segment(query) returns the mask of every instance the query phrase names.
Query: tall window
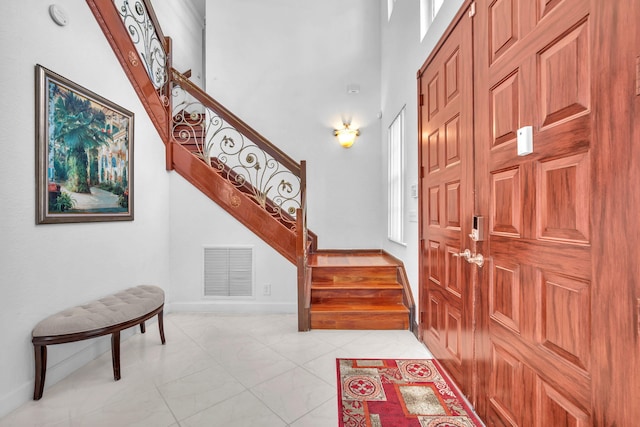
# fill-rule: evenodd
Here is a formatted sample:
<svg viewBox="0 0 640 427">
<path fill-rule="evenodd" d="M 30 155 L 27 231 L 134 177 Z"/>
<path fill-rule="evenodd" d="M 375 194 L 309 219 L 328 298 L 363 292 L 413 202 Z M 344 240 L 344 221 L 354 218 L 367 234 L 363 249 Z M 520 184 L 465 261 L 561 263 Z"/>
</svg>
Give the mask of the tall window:
<svg viewBox="0 0 640 427">
<path fill-rule="evenodd" d="M 390 21 L 393 10 L 394 5 L 396 1 L 397 0 L 387 0 L 388 9 L 387 7 L 388 15 L 388 21 Z M 444 0 L 439 0 L 442 1 Z"/>
<path fill-rule="evenodd" d="M 404 244 L 403 220 L 404 216 L 404 124 L 405 107 L 403 107 L 391 124 L 388 130 L 388 239 L 397 243 Z"/>
<path fill-rule="evenodd" d="M 435 17 L 439 11 L 444 2 L 444 0 L 432 0 L 432 11 L 433 15 L 431 16 Z"/>
<path fill-rule="evenodd" d="M 444 2 L 444 0 L 420 0 L 420 40 L 423 39 L 428 29 Z"/>
</svg>

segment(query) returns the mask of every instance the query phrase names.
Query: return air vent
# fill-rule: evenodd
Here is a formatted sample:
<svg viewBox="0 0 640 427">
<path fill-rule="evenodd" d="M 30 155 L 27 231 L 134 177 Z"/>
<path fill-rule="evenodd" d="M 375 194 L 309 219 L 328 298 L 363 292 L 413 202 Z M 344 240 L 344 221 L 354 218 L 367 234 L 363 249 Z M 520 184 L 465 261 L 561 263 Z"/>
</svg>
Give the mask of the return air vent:
<svg viewBox="0 0 640 427">
<path fill-rule="evenodd" d="M 249 297 L 253 296 L 253 247 L 204 247 L 204 297 Z"/>
</svg>

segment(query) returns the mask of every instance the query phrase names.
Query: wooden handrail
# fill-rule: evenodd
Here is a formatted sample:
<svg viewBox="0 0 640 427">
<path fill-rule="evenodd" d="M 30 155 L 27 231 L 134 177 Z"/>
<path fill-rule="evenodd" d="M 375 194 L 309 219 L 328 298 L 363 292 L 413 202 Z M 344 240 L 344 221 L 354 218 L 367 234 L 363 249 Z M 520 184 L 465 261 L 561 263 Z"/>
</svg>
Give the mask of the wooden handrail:
<svg viewBox="0 0 640 427">
<path fill-rule="evenodd" d="M 164 35 L 150 0 L 143 0 L 148 16 L 165 51 L 167 80 L 164 86 L 157 89 L 149 76 L 141 58 L 124 25 L 113 0 L 86 0 L 166 147 L 166 169 L 178 172 L 210 198 L 243 223 L 290 261 L 298 264 L 298 293 L 300 330 L 310 330 L 310 270 L 307 265 L 307 252 L 317 247 L 317 236 L 306 229 L 306 165 L 304 161 L 299 164 L 208 94 L 194 84 L 184 75 L 172 67 L 172 40 Z M 211 110 L 250 141 L 294 175 L 300 179 L 300 207 L 297 211 L 295 226 L 297 235 L 293 235 L 290 228 L 271 216 L 267 210 L 239 209 L 238 205 L 247 195 L 223 179 L 208 166 L 175 141 L 171 91 L 173 84 L 177 84 L 192 97 Z M 276 221 L 272 225 L 268 217 Z"/>
<path fill-rule="evenodd" d="M 281 164 L 297 176 L 300 177 L 300 165 L 292 159 L 267 139 L 256 131 L 208 94 L 172 67 L 171 71 L 172 81 L 178 83 L 182 89 L 183 89 L 206 107 L 214 111 L 222 118 L 261 149 L 270 155 Z"/>
<path fill-rule="evenodd" d="M 108 39 L 114 51 L 162 139 L 165 144 L 170 145 L 172 140 L 170 101 L 170 88 L 172 82 L 178 83 L 182 88 L 206 107 L 212 109 L 223 119 L 296 176 L 300 177 L 300 165 L 259 133 L 171 66 L 172 47 L 170 38 L 164 36 L 155 12 L 149 0 L 143 0 L 144 5 L 158 37 L 163 43 L 163 47 L 167 56 L 167 85 L 160 89 L 160 94 L 156 90 L 146 71 L 145 67 L 140 66 L 141 60 L 112 0 L 86 0 L 89 6 Z M 167 169 L 172 170 L 171 150 L 168 146 L 167 151 Z"/>
</svg>

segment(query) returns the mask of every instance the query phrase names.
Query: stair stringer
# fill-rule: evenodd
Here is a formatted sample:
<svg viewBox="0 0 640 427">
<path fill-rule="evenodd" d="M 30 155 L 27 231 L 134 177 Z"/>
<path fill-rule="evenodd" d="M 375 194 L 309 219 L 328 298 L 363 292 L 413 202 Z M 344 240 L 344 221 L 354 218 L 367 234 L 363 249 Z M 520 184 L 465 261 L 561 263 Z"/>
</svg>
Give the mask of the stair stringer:
<svg viewBox="0 0 640 427">
<path fill-rule="evenodd" d="M 306 221 L 296 220 L 296 226 L 288 228 L 266 211 L 252 199 L 186 149 L 175 142 L 172 135 L 173 125 L 170 95 L 171 77 L 180 73 L 171 73 L 171 39 L 163 35 L 151 4 L 149 0 L 141 0 L 149 13 L 159 39 L 164 41 L 164 48 L 167 54 L 167 73 L 171 75 L 163 88 L 158 91 L 150 80 L 145 68 L 112 0 L 86 0 L 86 1 L 165 146 L 166 156 L 166 167 L 168 171 L 174 170 L 209 198 L 221 207 L 293 264 L 298 266 L 299 274 L 299 301 L 303 302 L 308 300 L 308 295 L 303 294 L 306 290 L 306 250 L 317 248 L 317 236 L 306 228 Z M 303 305 L 299 307 L 300 317 L 299 330 L 308 330 L 308 308 Z M 288 157 L 277 148 L 265 140 L 267 146 L 266 151 L 277 157 Z M 247 129 L 252 140 L 256 141 L 264 139 L 244 123 L 240 127 Z M 302 203 L 296 214 L 297 218 L 307 217 L 303 196 Z M 227 121 L 241 123 L 233 114 L 227 111 Z M 304 182 L 304 170 L 300 175 Z"/>
<path fill-rule="evenodd" d="M 296 233 L 283 225 L 250 198 L 194 155 L 187 149 L 176 143 L 171 143 L 174 170 L 213 201 L 221 207 L 293 264 L 297 264 L 296 247 Z"/>
</svg>

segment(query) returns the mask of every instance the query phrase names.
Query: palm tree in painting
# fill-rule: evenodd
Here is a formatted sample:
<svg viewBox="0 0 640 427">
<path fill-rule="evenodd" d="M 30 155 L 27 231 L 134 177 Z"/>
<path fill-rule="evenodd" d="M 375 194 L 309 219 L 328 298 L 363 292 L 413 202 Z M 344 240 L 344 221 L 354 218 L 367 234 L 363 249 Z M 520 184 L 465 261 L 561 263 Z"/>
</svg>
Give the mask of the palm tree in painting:
<svg viewBox="0 0 640 427">
<path fill-rule="evenodd" d="M 89 153 L 95 153 L 99 146 L 109 144 L 112 136 L 105 132 L 106 126 L 106 117 L 104 112 L 92 107 L 90 100 L 79 97 L 69 90 L 57 90 L 49 92 L 56 97 L 54 107 L 54 119 L 53 140 L 61 144 L 66 152 L 67 164 L 67 186 L 71 192 L 90 193 L 91 182 L 89 169 Z"/>
</svg>

